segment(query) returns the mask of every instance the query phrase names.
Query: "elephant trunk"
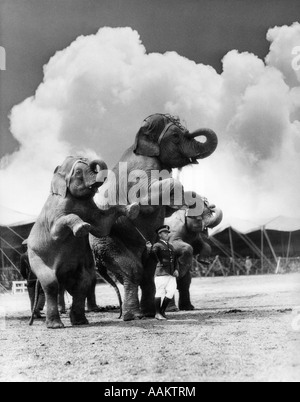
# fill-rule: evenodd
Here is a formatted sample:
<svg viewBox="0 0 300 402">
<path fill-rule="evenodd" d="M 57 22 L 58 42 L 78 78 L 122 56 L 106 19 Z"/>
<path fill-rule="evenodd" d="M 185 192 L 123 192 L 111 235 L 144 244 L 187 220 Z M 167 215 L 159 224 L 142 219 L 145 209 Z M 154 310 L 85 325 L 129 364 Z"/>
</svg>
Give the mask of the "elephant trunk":
<svg viewBox="0 0 300 402">
<path fill-rule="evenodd" d="M 207 227 L 212 228 L 217 227 L 215 226 L 219 225 L 223 218 L 223 213 L 221 209 L 214 207 L 213 209 L 212 207 L 212 212 L 214 212 L 214 214 L 210 221 L 209 222 L 207 226 Z"/>
<path fill-rule="evenodd" d="M 218 143 L 218 138 L 216 134 L 213 130 L 205 128 L 200 128 L 202 129 L 198 129 L 191 133 L 188 132 L 184 135 L 189 139 L 194 139 L 200 136 L 204 136 L 207 140 L 204 142 L 198 142 L 197 146 L 198 150 L 197 159 L 200 159 L 205 158 L 209 156 L 216 150 Z"/>
<path fill-rule="evenodd" d="M 89 166 L 92 172 L 96 173 L 96 182 L 99 188 L 105 181 L 107 178 L 108 172 L 108 168 L 105 162 L 99 159 L 100 160 L 94 160 L 91 162 L 90 162 Z"/>
<path fill-rule="evenodd" d="M 99 159 L 100 160 L 94 160 L 89 163 L 89 166 L 92 171 L 96 173 L 97 173 L 103 170 L 107 170 L 107 166 L 105 162 Z"/>
</svg>

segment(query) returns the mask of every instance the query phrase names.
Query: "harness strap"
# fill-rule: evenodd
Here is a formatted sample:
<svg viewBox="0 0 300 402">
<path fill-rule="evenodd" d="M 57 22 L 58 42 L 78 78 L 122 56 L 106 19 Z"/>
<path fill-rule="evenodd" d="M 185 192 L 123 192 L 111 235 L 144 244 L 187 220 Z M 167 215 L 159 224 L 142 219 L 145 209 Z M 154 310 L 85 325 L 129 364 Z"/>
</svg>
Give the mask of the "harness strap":
<svg viewBox="0 0 300 402">
<path fill-rule="evenodd" d="M 164 136 L 168 130 L 172 125 L 176 125 L 172 122 L 171 122 L 167 124 L 164 128 L 162 132 L 159 137 L 158 142 L 158 144 L 160 144 Z"/>
</svg>

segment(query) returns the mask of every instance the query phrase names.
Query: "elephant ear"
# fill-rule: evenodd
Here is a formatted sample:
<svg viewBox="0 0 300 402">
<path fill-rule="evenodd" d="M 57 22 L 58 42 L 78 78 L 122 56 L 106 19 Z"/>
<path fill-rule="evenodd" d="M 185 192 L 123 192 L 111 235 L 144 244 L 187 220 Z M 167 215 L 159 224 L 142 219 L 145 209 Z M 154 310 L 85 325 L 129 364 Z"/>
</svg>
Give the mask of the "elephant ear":
<svg viewBox="0 0 300 402">
<path fill-rule="evenodd" d="M 139 130 L 136 136 L 134 147 L 135 154 L 140 155 L 151 157 L 155 157 L 159 156 L 160 152 L 160 148 L 157 139 L 157 135 L 156 131 L 153 126 L 150 122 L 145 121 L 143 126 Z"/>
<path fill-rule="evenodd" d="M 54 195 L 59 195 L 64 198 L 66 197 L 67 193 L 67 185 L 65 175 L 64 175 L 60 172 L 61 166 L 57 166 L 54 172 L 54 175 L 51 184 L 51 194 Z"/>
</svg>

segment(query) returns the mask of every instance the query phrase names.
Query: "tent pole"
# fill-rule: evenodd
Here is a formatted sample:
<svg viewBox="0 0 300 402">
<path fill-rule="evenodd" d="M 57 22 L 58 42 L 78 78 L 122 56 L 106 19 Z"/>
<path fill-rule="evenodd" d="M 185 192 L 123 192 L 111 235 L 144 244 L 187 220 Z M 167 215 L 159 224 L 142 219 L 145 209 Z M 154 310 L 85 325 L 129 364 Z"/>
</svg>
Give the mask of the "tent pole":
<svg viewBox="0 0 300 402">
<path fill-rule="evenodd" d="M 267 240 L 272 253 L 274 258 L 277 264 L 278 260 L 278 257 L 277 257 L 274 249 L 271 242 L 266 230 L 265 229 L 264 227 L 264 233 Z"/>
<path fill-rule="evenodd" d="M 263 234 L 264 227 L 261 227 L 261 273 L 264 274 L 264 265 L 263 261 L 264 249 L 264 232 Z"/>
<path fill-rule="evenodd" d="M 242 239 L 254 252 L 257 255 L 261 258 L 261 252 L 260 248 L 255 245 L 252 241 L 250 241 L 252 240 L 245 235 L 240 234 L 242 233 L 236 232 Z M 267 262 L 273 269 L 273 265 L 272 264 L 264 254 L 263 257 Z"/>
<path fill-rule="evenodd" d="M 231 254 L 230 250 L 219 241 L 216 239 L 212 237 L 210 237 L 210 239 L 218 249 L 220 249 L 227 257 L 231 258 Z M 242 270 L 243 270 L 243 266 L 238 263 L 236 259 L 235 261 L 235 266 L 237 266 Z M 234 252 L 234 255 L 238 257 L 237 258 L 241 257 L 238 253 Z"/>
<path fill-rule="evenodd" d="M 231 227 L 229 227 L 229 237 L 230 241 L 231 253 L 233 265 L 233 269 L 235 273 L 235 259 L 234 250 L 233 241 Z"/>
<path fill-rule="evenodd" d="M 4 269 L 5 265 L 4 256 L 2 251 L 3 243 L 2 245 L 2 240 L 0 237 L 0 243 L 1 257 L 2 268 Z"/>
<path fill-rule="evenodd" d="M 286 258 L 288 259 L 289 257 L 291 245 L 292 232 L 289 232 L 289 236 L 288 245 Z"/>
</svg>

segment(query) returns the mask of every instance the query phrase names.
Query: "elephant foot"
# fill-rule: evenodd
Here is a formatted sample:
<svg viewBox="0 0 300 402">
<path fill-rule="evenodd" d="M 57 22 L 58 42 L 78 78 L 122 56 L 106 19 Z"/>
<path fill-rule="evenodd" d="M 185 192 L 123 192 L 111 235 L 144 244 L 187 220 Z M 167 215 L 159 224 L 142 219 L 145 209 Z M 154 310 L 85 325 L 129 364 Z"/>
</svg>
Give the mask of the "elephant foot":
<svg viewBox="0 0 300 402">
<path fill-rule="evenodd" d="M 80 326 L 89 325 L 89 321 L 85 318 L 81 320 L 73 321 L 71 322 L 72 326 Z"/>
<path fill-rule="evenodd" d="M 147 313 L 143 313 L 143 318 L 155 318 L 155 312 L 145 312 Z"/>
<path fill-rule="evenodd" d="M 91 229 L 91 225 L 85 222 L 83 222 L 76 224 L 73 228 L 73 233 L 75 237 L 83 237 L 89 234 Z"/>
<path fill-rule="evenodd" d="M 70 315 L 70 319 L 72 326 L 77 326 L 88 325 L 89 323 L 87 319 L 83 314 L 83 316 L 75 313 L 73 312 L 71 312 Z"/>
<path fill-rule="evenodd" d="M 179 310 L 184 311 L 191 311 L 195 310 L 195 307 L 191 304 L 184 306 L 180 305 L 179 308 Z"/>
<path fill-rule="evenodd" d="M 60 321 L 62 320 L 55 319 L 57 320 L 47 320 L 46 325 L 48 329 L 60 329 L 64 328 L 64 324 Z"/>
<path fill-rule="evenodd" d="M 128 321 L 139 320 L 143 318 L 143 315 L 140 313 L 139 313 L 128 312 L 123 315 L 123 321 Z"/>
<path fill-rule="evenodd" d="M 95 305 L 93 306 L 87 306 L 87 312 L 93 312 L 98 313 L 102 311 L 102 310 L 99 306 Z"/>
<path fill-rule="evenodd" d="M 85 318 L 87 317 L 81 317 L 83 318 L 71 319 L 71 322 L 72 326 L 78 326 L 89 325 L 89 321 Z"/>
</svg>

